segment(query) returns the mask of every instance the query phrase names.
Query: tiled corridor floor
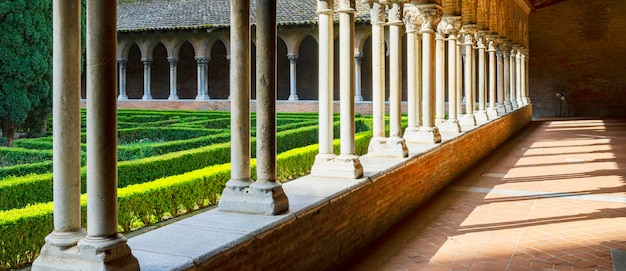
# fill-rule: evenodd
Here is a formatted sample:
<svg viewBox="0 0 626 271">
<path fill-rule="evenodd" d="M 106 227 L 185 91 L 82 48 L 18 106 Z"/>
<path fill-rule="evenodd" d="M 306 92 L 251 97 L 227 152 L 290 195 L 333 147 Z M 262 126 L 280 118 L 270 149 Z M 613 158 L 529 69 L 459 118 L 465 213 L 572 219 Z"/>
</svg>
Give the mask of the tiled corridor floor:
<svg viewBox="0 0 626 271">
<path fill-rule="evenodd" d="M 351 270 L 613 270 L 610 249 L 626 250 L 626 120 L 589 120 L 553 120 L 535 121 L 457 180 L 350 261 L 350 266 L 340 268 Z"/>
</svg>

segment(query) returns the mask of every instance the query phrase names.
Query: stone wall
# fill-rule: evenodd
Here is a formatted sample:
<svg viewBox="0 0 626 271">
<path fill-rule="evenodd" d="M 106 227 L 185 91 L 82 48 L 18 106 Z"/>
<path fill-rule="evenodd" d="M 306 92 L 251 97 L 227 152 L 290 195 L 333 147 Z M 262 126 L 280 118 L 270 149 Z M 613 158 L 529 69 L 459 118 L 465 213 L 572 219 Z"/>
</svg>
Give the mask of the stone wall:
<svg viewBox="0 0 626 271">
<path fill-rule="evenodd" d="M 626 11 L 626 1 L 616 0 L 591 1 L 587 0 L 569 0 L 555 5 L 540 9 L 530 16 L 530 68 L 529 75 L 531 100 L 533 101 L 533 116 L 609 117 L 626 116 L 626 63 Z M 563 93 L 565 102 L 556 98 L 556 93 Z"/>
<path fill-rule="evenodd" d="M 402 164 L 372 177 L 361 185 L 305 212 L 296 214 L 296 218 L 275 226 L 271 229 L 197 264 L 201 270 L 332 270 L 338 264 L 350 258 L 439 191 L 455 178 L 464 172 L 531 121 L 532 110 L 529 105 L 452 140 L 445 142 L 438 148 L 411 158 Z"/>
</svg>

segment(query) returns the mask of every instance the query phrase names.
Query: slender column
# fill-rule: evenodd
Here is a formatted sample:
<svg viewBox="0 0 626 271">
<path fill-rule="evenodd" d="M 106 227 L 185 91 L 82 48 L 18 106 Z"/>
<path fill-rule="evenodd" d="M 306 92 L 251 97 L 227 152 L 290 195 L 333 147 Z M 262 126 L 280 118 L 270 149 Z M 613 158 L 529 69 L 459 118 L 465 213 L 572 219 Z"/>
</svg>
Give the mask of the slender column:
<svg viewBox="0 0 626 271">
<path fill-rule="evenodd" d="M 297 78 L 296 76 L 297 66 L 297 62 L 299 55 L 294 53 L 292 53 L 287 55 L 288 58 L 290 62 L 290 94 L 288 98 L 289 101 L 295 101 L 299 100 L 298 96 L 297 95 L 297 86 L 296 82 Z"/>
<path fill-rule="evenodd" d="M 436 4 L 406 4 L 407 8 L 411 8 L 413 12 L 417 12 L 421 27 L 419 32 L 422 36 L 422 101 L 423 105 L 422 112 L 423 125 L 419 128 L 418 135 L 414 138 L 414 142 L 425 143 L 437 143 L 441 142 L 441 136 L 438 129 L 435 125 L 434 107 L 435 103 L 435 70 L 433 58 L 435 51 L 434 41 L 435 35 L 435 30 L 441 19 L 442 13 L 442 7 Z"/>
<path fill-rule="evenodd" d="M 460 120 L 463 115 L 463 99 L 462 101 L 463 95 L 463 58 L 462 51 L 463 45 L 463 35 L 459 34 L 457 35 L 456 54 L 456 112 L 456 117 L 459 121 L 460 126 Z"/>
<path fill-rule="evenodd" d="M 392 156 L 399 157 L 408 157 L 408 150 L 404 138 L 402 138 L 401 117 L 402 74 L 402 29 L 403 23 L 402 19 L 403 11 L 403 3 L 400 1 L 393 1 L 390 6 L 389 11 L 389 16 L 388 20 L 390 45 L 389 46 L 390 57 L 389 72 L 390 80 L 389 84 L 390 88 L 390 97 L 389 101 L 390 107 L 390 136 L 387 143 Z"/>
<path fill-rule="evenodd" d="M 231 107 L 231 179 L 227 182 L 218 206 L 220 211 L 229 211 L 238 212 L 248 207 L 246 200 L 250 199 L 245 196 L 251 183 L 250 162 L 250 64 L 250 27 L 249 23 L 250 15 L 250 0 L 232 0 L 231 5 L 231 24 L 230 29 L 231 63 L 230 67 Z"/>
<path fill-rule="evenodd" d="M 454 133 L 460 133 L 461 129 L 459 123 L 457 115 L 457 44 L 457 36 L 460 30 L 462 23 L 462 18 L 459 16 L 444 16 L 438 26 L 438 31 L 448 35 L 447 43 L 447 65 L 444 69 L 442 62 L 441 80 L 445 80 L 445 75 L 447 72 L 448 84 L 448 118 L 443 122 L 438 124 L 439 130 Z M 446 90 L 442 90 L 441 97 L 443 101 L 443 92 Z M 442 82 L 441 84 L 443 89 L 444 82 Z"/>
<path fill-rule="evenodd" d="M 463 25 L 464 38 L 465 56 L 464 75 L 464 79 L 465 109 L 465 113 L 459 120 L 461 125 L 468 126 L 476 126 L 476 119 L 474 115 L 474 99 L 475 87 L 473 79 L 473 68 L 474 64 L 473 57 L 473 48 L 474 44 L 473 35 L 475 33 L 476 25 Z"/>
<path fill-rule="evenodd" d="M 126 80 L 127 76 L 126 72 L 127 68 L 127 64 L 128 60 L 126 59 L 119 59 L 118 62 L 118 67 L 119 81 L 118 79 L 119 87 L 118 85 L 119 91 L 118 100 L 127 100 L 128 98 L 127 94 L 126 93 Z"/>
<path fill-rule="evenodd" d="M 504 66 L 503 51 L 501 46 L 496 47 L 496 62 L 497 98 L 496 110 L 500 116 L 506 114 L 507 110 L 505 106 L 505 99 L 504 76 Z"/>
<path fill-rule="evenodd" d="M 332 165 L 336 156 L 333 152 L 333 72 L 334 69 L 333 62 L 334 49 L 333 46 L 333 24 L 334 0 L 317 0 L 317 13 L 319 17 L 319 82 L 318 87 L 319 99 L 319 152 L 316 156 L 314 164 L 311 170 L 311 175 L 319 176 L 323 176 L 328 172 Z"/>
<path fill-rule="evenodd" d="M 522 94 L 522 51 L 521 47 L 518 47 L 517 52 L 515 56 L 515 96 L 517 99 L 517 106 L 520 107 L 524 106 L 524 104 Z"/>
<path fill-rule="evenodd" d="M 522 69 L 522 90 L 523 104 L 526 105 L 530 104 L 529 90 L 528 85 L 528 66 L 527 62 L 528 58 L 528 49 L 525 49 L 522 55 L 522 60 L 521 58 L 522 64 L 521 63 Z"/>
<path fill-rule="evenodd" d="M 126 243 L 126 238 L 118 232 L 117 175 L 117 121 L 116 94 L 108 90 L 115 88 L 116 76 L 116 51 L 117 39 L 116 35 L 117 7 L 116 2 L 101 0 L 87 2 L 87 79 L 87 193 L 89 197 L 87 205 L 87 236 L 79 241 L 78 246 L 85 259 L 83 269 L 88 270 L 139 270 L 139 266 Z"/>
<path fill-rule="evenodd" d="M 510 97 L 513 110 L 514 109 L 518 109 L 519 107 L 516 96 L 516 51 L 515 47 L 512 47 L 509 57 L 510 59 L 509 73 L 510 77 Z"/>
<path fill-rule="evenodd" d="M 142 99 L 143 100 L 152 100 L 151 91 L 151 65 L 152 59 L 143 58 L 142 60 L 141 60 L 144 66 L 144 93 Z"/>
<path fill-rule="evenodd" d="M 200 56 L 202 57 L 195 57 L 197 64 L 197 93 L 196 100 L 210 100 L 208 93 L 207 85 L 208 69 L 208 62 L 210 61 L 210 57 Z"/>
<path fill-rule="evenodd" d="M 368 148 L 368 156 L 387 156 L 387 139 L 385 136 L 385 86 L 385 49 L 384 28 L 386 23 L 385 6 L 380 4 L 376 1 L 370 1 L 370 7 L 371 18 L 370 22 L 372 26 L 372 94 L 373 116 L 373 137 L 370 141 Z"/>
<path fill-rule="evenodd" d="M 511 73 L 510 64 L 510 52 L 508 49 L 508 42 L 501 47 L 503 54 L 503 59 L 504 65 L 503 70 L 504 74 L 503 78 L 504 92 L 504 104 L 506 112 L 510 112 L 514 110 L 513 105 L 511 101 L 511 92 L 510 88 L 511 86 L 510 79 L 511 81 L 510 71 Z"/>
<path fill-rule="evenodd" d="M 168 98 L 168 100 L 178 100 L 177 91 L 177 63 L 178 59 L 177 58 L 170 57 L 168 60 L 170 67 L 170 94 Z"/>
<path fill-rule="evenodd" d="M 68 249 L 75 246 L 80 239 L 86 235 L 85 230 L 81 228 L 80 183 L 80 89 L 81 82 L 80 69 L 80 60 L 81 56 L 80 47 L 80 0 L 68 1 L 55 0 L 53 4 L 53 135 L 53 171 L 54 229 L 45 239 L 45 243 L 38 258 L 33 263 L 32 270 L 60 270 L 66 267 L 66 259 L 76 258 L 75 249 Z M 125 63 L 120 59 L 120 70 Z M 125 93 L 120 86 L 120 96 Z"/>
<path fill-rule="evenodd" d="M 416 7 L 405 5 L 404 12 L 404 20 L 407 38 L 407 98 L 408 120 L 408 124 L 403 137 L 408 141 L 415 141 L 419 133 L 419 128 L 421 125 L 421 112 L 422 110 L 421 95 L 421 35 L 417 35 L 421 25 L 418 12 L 416 12 Z M 381 57 L 384 65 L 384 56 Z M 384 84 L 382 87 L 384 96 Z M 384 51 L 382 51 L 381 55 L 384 55 Z"/>
<path fill-rule="evenodd" d="M 434 69 L 435 77 L 435 125 L 440 128 L 441 124 L 443 124 L 446 120 L 444 111 L 445 101 L 445 71 L 444 67 L 445 55 L 445 44 L 444 35 L 446 34 L 439 30 L 441 24 L 440 24 L 435 34 L 435 71 Z"/>
<path fill-rule="evenodd" d="M 478 123 L 484 123 L 489 120 L 486 109 L 486 84 L 485 82 L 486 76 L 485 72 L 486 68 L 486 56 L 485 52 L 487 48 L 484 43 L 486 34 L 482 31 L 479 31 L 478 36 L 477 42 L 478 64 L 478 74 L 477 78 L 478 84 L 478 111 L 475 112 L 475 118 Z"/>
<path fill-rule="evenodd" d="M 257 0 L 257 18 L 256 41 L 257 46 L 256 79 L 257 102 L 256 113 L 257 181 L 250 185 L 251 193 L 245 193 L 253 199 L 247 202 L 252 205 L 241 211 L 248 213 L 257 213 L 269 215 L 282 213 L 289 209 L 289 203 L 281 185 L 276 179 L 276 41 L 277 37 L 276 28 L 276 0 Z"/>
<path fill-rule="evenodd" d="M 361 65 L 363 54 L 362 52 L 357 52 L 354 57 L 355 65 L 355 98 L 354 96 L 355 101 L 363 101 L 361 81 L 362 76 Z"/>
<path fill-rule="evenodd" d="M 499 116 L 496 105 L 496 83 L 497 79 L 496 74 L 496 48 L 494 43 L 495 37 L 491 37 L 488 43 L 488 48 L 487 48 L 489 64 L 488 68 L 489 74 L 488 79 L 489 77 L 489 105 L 487 110 L 488 118 L 493 120 Z"/>
</svg>

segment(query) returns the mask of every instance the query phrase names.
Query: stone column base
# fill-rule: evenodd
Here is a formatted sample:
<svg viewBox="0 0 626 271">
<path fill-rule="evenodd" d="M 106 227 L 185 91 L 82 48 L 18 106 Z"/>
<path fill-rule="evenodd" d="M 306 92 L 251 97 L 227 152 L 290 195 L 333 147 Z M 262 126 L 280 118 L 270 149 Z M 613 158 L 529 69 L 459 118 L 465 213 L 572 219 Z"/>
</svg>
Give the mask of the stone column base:
<svg viewBox="0 0 626 271">
<path fill-rule="evenodd" d="M 357 155 L 344 155 L 336 156 L 328 154 L 318 154 L 315 159 L 315 161 L 311 171 L 311 176 L 336 178 L 357 179 L 363 177 L 363 168 Z"/>
<path fill-rule="evenodd" d="M 33 264 L 32 270 L 92 270 L 96 271 L 115 270 L 129 271 L 140 270 L 139 264 L 136 258 L 133 256 L 124 236 L 119 234 L 114 238 L 93 238 L 87 237 L 80 240 L 77 245 L 66 247 L 60 247 L 47 244 L 43 247 L 40 255 Z"/>
<path fill-rule="evenodd" d="M 403 158 L 408 157 L 408 150 L 405 139 L 397 137 L 392 137 L 388 139 L 384 137 L 376 137 L 371 139 L 369 144 L 368 151 L 368 156 L 373 157 L 392 157 Z"/>
<path fill-rule="evenodd" d="M 45 243 L 41 250 L 40 254 L 33 263 L 31 270 L 68 270 L 68 268 L 75 263 L 83 261 L 80 257 L 79 252 L 80 251 L 76 245 L 80 239 L 85 237 L 86 233 L 84 229 L 79 230 L 81 231 L 73 232 L 58 232 L 54 231 L 45 237 Z"/>
<path fill-rule="evenodd" d="M 355 102 L 359 102 L 364 101 L 364 98 L 360 95 L 355 95 L 354 100 Z"/>
<path fill-rule="evenodd" d="M 126 95 L 119 95 L 118 98 L 119 101 L 124 101 L 128 100 L 128 96 Z"/>
<path fill-rule="evenodd" d="M 507 112 L 512 112 L 514 110 L 513 105 L 510 101 L 506 101 L 504 106 L 505 106 L 506 113 Z"/>
<path fill-rule="evenodd" d="M 499 116 L 501 116 L 505 115 L 508 111 L 504 104 L 498 104 L 496 108 L 496 110 Z"/>
<path fill-rule="evenodd" d="M 416 132 L 409 134 L 410 135 L 405 134 L 405 141 L 412 143 L 420 143 L 435 144 L 441 142 L 441 135 L 437 127 L 420 127 Z"/>
<path fill-rule="evenodd" d="M 231 179 L 224 190 L 218 205 L 220 211 L 255 214 L 272 215 L 283 213 L 289 209 L 289 201 L 283 190 L 282 185 L 278 182 L 254 182 L 248 186 L 242 185 L 249 182 L 235 181 L 234 185 Z"/>
<path fill-rule="evenodd" d="M 197 101 L 206 101 L 210 100 L 210 97 L 207 95 L 197 95 L 195 99 Z"/>
<path fill-rule="evenodd" d="M 489 118 L 487 114 L 487 111 L 481 110 L 483 111 L 476 111 L 474 115 L 475 118 L 477 123 L 480 124 L 481 124 L 485 123 L 489 121 Z"/>
<path fill-rule="evenodd" d="M 473 114 L 463 114 L 459 119 L 459 124 L 463 126 L 476 126 L 477 122 L 476 123 L 476 119 Z"/>
<path fill-rule="evenodd" d="M 495 107 L 491 108 L 488 108 L 487 113 L 488 119 L 495 119 L 499 117 L 500 115 L 497 108 Z"/>
<path fill-rule="evenodd" d="M 179 100 L 179 97 L 175 95 L 170 95 L 168 98 L 168 100 Z"/>
<path fill-rule="evenodd" d="M 459 133 L 461 132 L 461 128 L 457 119 L 450 119 L 452 120 L 447 120 L 444 122 L 436 126 L 439 128 L 440 132 Z"/>
<path fill-rule="evenodd" d="M 298 96 L 294 94 L 295 95 L 291 95 L 288 97 L 288 101 L 298 101 L 299 99 L 299 97 Z"/>
</svg>

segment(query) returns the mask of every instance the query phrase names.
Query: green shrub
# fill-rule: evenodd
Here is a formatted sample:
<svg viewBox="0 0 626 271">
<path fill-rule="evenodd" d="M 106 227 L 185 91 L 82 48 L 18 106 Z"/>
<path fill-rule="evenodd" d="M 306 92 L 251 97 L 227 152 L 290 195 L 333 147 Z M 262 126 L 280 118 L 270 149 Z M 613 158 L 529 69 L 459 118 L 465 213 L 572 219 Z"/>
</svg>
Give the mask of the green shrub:
<svg viewBox="0 0 626 271">
<path fill-rule="evenodd" d="M 12 166 L 22 164 L 35 163 L 50 160 L 52 159 L 52 152 L 49 150 L 35 150 L 13 147 L 0 147 L 0 167 Z"/>
</svg>

